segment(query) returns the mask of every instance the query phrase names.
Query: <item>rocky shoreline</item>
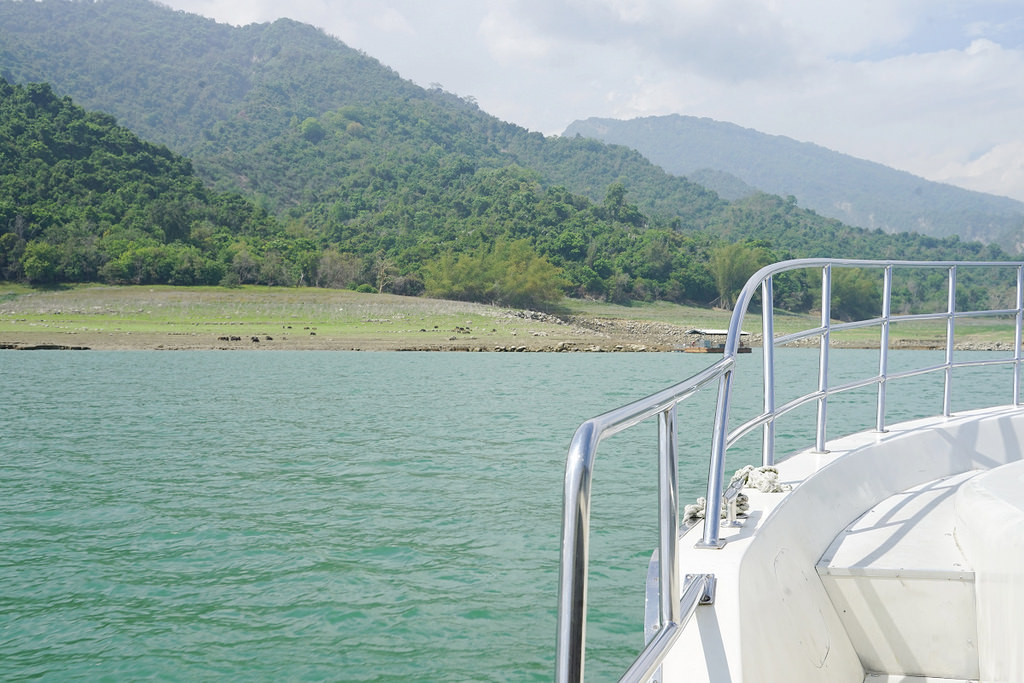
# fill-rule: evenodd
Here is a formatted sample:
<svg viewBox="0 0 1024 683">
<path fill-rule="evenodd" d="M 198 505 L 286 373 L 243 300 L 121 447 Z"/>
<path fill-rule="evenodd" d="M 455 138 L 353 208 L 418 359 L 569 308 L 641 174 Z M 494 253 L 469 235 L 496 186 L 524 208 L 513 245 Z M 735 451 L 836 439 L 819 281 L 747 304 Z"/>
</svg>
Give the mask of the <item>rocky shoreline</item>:
<svg viewBox="0 0 1024 683">
<path fill-rule="evenodd" d="M 511 309 L 474 303 L 337 290 L 245 287 L 240 289 L 119 286 L 79 286 L 51 291 L 14 288 L 0 296 L 0 350 L 264 350 L 549 353 L 631 353 L 680 351 L 703 338 L 691 328 L 722 328 L 728 326 L 730 312 L 669 305 L 626 307 L 576 302 L 559 314 Z M 987 326 L 978 326 L 976 335 L 967 324 L 957 328 L 959 350 L 1011 350 L 1013 340 Z M 892 349 L 944 349 L 945 327 L 920 330 L 890 337 Z M 877 345 L 878 334 L 834 333 L 830 341 L 836 348 L 871 348 Z M 755 316 L 748 321 L 754 333 L 744 337 L 745 345 L 760 347 L 760 325 Z M 817 347 L 817 337 L 799 341 L 796 346 Z M 804 321 L 789 321 L 788 328 L 804 322 L 814 327 L 815 319 L 808 315 Z"/>
<path fill-rule="evenodd" d="M 546 353 L 631 353 L 680 351 L 702 339 L 687 326 L 664 322 L 570 315 L 561 317 L 533 311 L 509 311 L 505 315 L 516 320 L 515 330 L 508 334 L 490 334 L 459 325 L 451 330 L 436 330 L 429 340 L 422 339 L 426 330 L 377 332 L 358 336 L 292 331 L 270 334 L 265 332 L 227 335 L 200 331 L 188 333 L 137 333 L 118 331 L 71 332 L 37 328 L 20 332 L 0 333 L 0 349 L 15 350 L 332 350 L 359 351 Z M 944 341 L 935 339 L 896 339 L 890 344 L 893 350 L 931 350 L 944 348 Z M 965 341 L 956 345 L 956 350 L 979 351 L 1012 351 L 1013 343 Z M 876 348 L 870 344 L 832 339 L 834 348 Z M 751 334 L 743 343 L 755 348 L 761 346 L 760 334 Z M 819 341 L 814 337 L 797 342 L 794 346 L 816 347 Z"/>
</svg>

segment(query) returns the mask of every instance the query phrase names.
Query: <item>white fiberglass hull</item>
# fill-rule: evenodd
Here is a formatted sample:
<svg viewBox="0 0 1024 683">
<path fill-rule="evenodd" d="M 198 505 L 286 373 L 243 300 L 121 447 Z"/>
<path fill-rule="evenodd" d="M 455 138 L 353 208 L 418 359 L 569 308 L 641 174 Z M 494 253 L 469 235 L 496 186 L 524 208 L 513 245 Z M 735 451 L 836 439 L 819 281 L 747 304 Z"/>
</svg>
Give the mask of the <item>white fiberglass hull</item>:
<svg viewBox="0 0 1024 683">
<path fill-rule="evenodd" d="M 715 574 L 717 585 L 714 604 L 699 607 L 662 665 L 663 681 L 803 682 L 856 683 L 867 680 L 1024 681 L 1024 631 L 1019 622 L 1024 606 L 1024 409 L 1003 406 L 953 417 L 930 418 L 894 426 L 884 433 L 866 432 L 829 442 L 829 453 L 801 452 L 778 465 L 781 480 L 794 486 L 788 493 L 748 493 L 751 507 L 743 526 L 722 528 L 726 546 L 719 550 L 696 549 L 700 525 L 680 541 L 681 571 L 685 574 Z M 924 484 L 924 494 L 903 494 Z M 861 527 L 851 526 L 865 514 Z"/>
</svg>

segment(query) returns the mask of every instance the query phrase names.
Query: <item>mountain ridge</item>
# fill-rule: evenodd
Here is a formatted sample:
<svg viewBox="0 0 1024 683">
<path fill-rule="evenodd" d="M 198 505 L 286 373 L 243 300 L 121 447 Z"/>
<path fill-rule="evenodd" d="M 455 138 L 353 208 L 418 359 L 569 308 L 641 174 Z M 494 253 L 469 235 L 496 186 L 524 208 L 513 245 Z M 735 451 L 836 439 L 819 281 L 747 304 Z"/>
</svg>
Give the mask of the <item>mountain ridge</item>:
<svg viewBox="0 0 1024 683">
<path fill-rule="evenodd" d="M 781 198 L 760 193 L 731 204 L 701 185 L 671 174 L 628 147 L 575 137 L 546 137 L 482 112 L 472 99 L 414 85 L 385 66 L 311 26 L 290 20 L 233 27 L 139 0 L 0 2 L 0 76 L 53 82 L 53 95 L 109 114 L 135 134 L 187 155 L 196 174 L 215 192 L 240 192 L 250 205 L 243 209 L 271 216 L 266 235 L 240 233 L 223 221 L 190 221 L 167 232 L 145 217 L 136 226 L 138 239 L 101 242 L 95 272 L 130 281 L 165 277 L 145 259 L 184 256 L 194 249 L 222 271 L 225 284 L 315 284 L 488 301 L 549 303 L 557 291 L 618 302 L 660 299 L 706 303 L 725 298 L 712 273 L 713 255 L 727 246 L 748 265 L 795 256 L 847 256 L 886 258 L 1005 258 L 999 249 L 972 242 L 910 234 L 890 235 L 849 227 Z M 53 255 L 55 278 L 68 279 L 78 247 L 120 226 L 82 216 L 79 243 L 68 244 L 60 227 L 33 224 L 18 188 L 26 179 L 16 172 L 8 179 L 16 192 L 0 199 L 7 221 L 0 229 L 12 265 L 28 275 L 17 249 Z M 8 123 L 39 131 L 35 141 L 16 137 L 24 148 L 69 136 L 60 119 L 40 119 L 38 108 L 13 108 Z M 787 302 L 807 306 L 806 284 L 793 283 Z M 40 159 L 44 175 L 60 171 L 60 151 Z M 111 271 L 110 262 L 124 263 L 126 270 Z"/>
<path fill-rule="evenodd" d="M 620 120 L 596 117 L 573 122 L 562 135 L 595 139 L 636 149 L 668 172 L 698 178 L 727 197 L 736 198 L 742 187 L 729 187 L 728 175 L 749 187 L 780 196 L 795 196 L 800 205 L 850 225 L 889 232 L 913 231 L 939 236 L 959 235 L 962 239 L 979 239 L 1019 251 L 1024 227 L 1024 202 L 938 183 L 874 162 L 827 149 L 819 145 L 703 117 L 675 115 Z"/>
</svg>

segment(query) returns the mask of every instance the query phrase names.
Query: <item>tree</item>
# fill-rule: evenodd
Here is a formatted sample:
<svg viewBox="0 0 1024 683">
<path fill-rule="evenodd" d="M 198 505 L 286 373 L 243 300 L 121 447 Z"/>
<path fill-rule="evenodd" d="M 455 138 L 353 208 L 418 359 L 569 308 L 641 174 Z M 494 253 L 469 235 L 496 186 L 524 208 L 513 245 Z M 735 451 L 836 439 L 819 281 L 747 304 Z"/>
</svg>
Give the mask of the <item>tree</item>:
<svg viewBox="0 0 1024 683">
<path fill-rule="evenodd" d="M 753 273 L 770 261 L 771 256 L 764 247 L 754 247 L 738 242 L 724 245 L 713 250 L 710 257 L 710 266 L 717 290 L 720 306 L 727 308 L 731 308 L 739 291 Z"/>
<path fill-rule="evenodd" d="M 268 251 L 264 256 L 259 265 L 259 282 L 271 286 L 288 286 L 292 284 L 292 278 L 288 270 L 288 264 L 277 251 Z"/>
<path fill-rule="evenodd" d="M 231 265 L 231 270 L 237 277 L 237 282 L 244 284 L 248 284 L 255 283 L 259 274 L 260 264 L 256 258 L 252 256 L 248 250 L 243 248 L 234 255 Z"/>
<path fill-rule="evenodd" d="M 317 287 L 334 288 L 344 288 L 358 281 L 362 269 L 362 259 L 352 254 L 343 254 L 333 248 L 328 248 L 322 254 L 317 265 L 315 283 Z"/>
<path fill-rule="evenodd" d="M 865 319 L 881 315 L 881 290 L 880 271 L 876 271 L 873 276 L 864 270 L 857 268 L 833 268 L 831 282 L 831 312 L 833 318 L 849 321 Z"/>
<path fill-rule="evenodd" d="M 0 234 L 0 277 L 10 280 L 18 279 L 22 273 L 22 259 L 26 246 L 26 241 L 13 232 Z"/>
<path fill-rule="evenodd" d="M 524 239 L 513 242 L 502 240 L 495 244 L 491 257 L 493 263 L 491 267 L 494 271 L 499 283 L 494 301 L 500 304 L 523 308 L 549 308 L 562 298 L 561 289 L 562 284 L 561 271 L 540 255 Z"/>
<path fill-rule="evenodd" d="M 32 284 L 46 284 L 56 282 L 60 255 L 58 247 L 42 241 L 33 241 L 26 244 L 21 261 L 22 269 L 27 280 Z"/>
<path fill-rule="evenodd" d="M 560 270 L 533 249 L 526 240 L 510 241 L 501 237 L 492 245 L 482 245 L 473 251 L 456 256 L 450 250 L 424 267 L 426 292 L 433 296 L 526 308 L 550 308 L 562 298 L 561 288 L 564 284 Z"/>
<path fill-rule="evenodd" d="M 608 186 L 604 202 L 604 209 L 610 219 L 639 227 L 644 223 L 644 217 L 636 206 L 627 203 L 625 199 L 627 191 L 622 183 L 616 182 Z"/>
<path fill-rule="evenodd" d="M 383 293 L 385 289 L 390 287 L 395 278 L 398 273 L 398 270 L 393 260 L 382 252 L 377 252 L 373 267 L 373 273 L 378 293 Z"/>
<path fill-rule="evenodd" d="M 321 123 L 315 118 L 310 117 L 305 119 L 300 125 L 300 132 L 303 138 L 312 143 L 317 143 L 323 140 L 326 136 L 326 131 Z"/>
</svg>

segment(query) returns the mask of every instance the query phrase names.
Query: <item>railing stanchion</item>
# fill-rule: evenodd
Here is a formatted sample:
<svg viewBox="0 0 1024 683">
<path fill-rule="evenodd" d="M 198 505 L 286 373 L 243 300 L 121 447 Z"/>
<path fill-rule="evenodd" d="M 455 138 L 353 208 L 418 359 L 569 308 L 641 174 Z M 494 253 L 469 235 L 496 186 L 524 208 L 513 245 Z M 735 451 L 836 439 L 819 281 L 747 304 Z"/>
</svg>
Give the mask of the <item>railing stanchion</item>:
<svg viewBox="0 0 1024 683">
<path fill-rule="evenodd" d="M 720 548 L 725 544 L 720 538 L 720 512 L 723 495 L 724 470 L 728 428 L 728 412 L 733 368 L 729 367 L 720 378 L 715 420 L 712 437 L 711 454 L 705 504 L 704 532 L 702 539 L 696 546 L 702 548 Z"/>
<path fill-rule="evenodd" d="M 763 412 L 768 415 L 773 415 L 775 411 L 774 347 L 774 313 L 773 280 L 770 275 L 761 284 L 762 300 L 762 355 L 764 398 Z M 762 459 L 762 466 L 774 466 L 775 424 L 774 418 L 770 418 L 763 427 Z"/>
<path fill-rule="evenodd" d="M 1022 329 L 1022 322 L 1024 322 L 1024 266 L 1018 266 L 1016 270 L 1016 302 L 1014 349 L 1013 382 L 1013 405 L 1020 405 L 1020 397 Z"/>
<path fill-rule="evenodd" d="M 660 616 L 662 625 L 680 622 L 680 599 L 681 595 L 677 546 L 679 526 L 678 487 L 678 456 L 676 423 L 677 407 L 675 403 L 669 408 L 659 414 L 659 503 L 660 567 Z"/>
<path fill-rule="evenodd" d="M 955 333 L 956 292 L 957 276 L 957 267 L 954 265 L 949 268 L 948 285 L 947 326 L 945 364 L 945 380 L 943 396 L 943 415 L 949 417 L 952 413 L 951 406 L 952 376 L 954 357 Z"/>
<path fill-rule="evenodd" d="M 891 265 L 887 265 L 884 270 L 883 279 L 882 310 L 882 318 L 880 336 L 879 379 L 877 396 L 876 431 L 885 432 L 885 413 L 886 385 L 888 369 L 889 336 L 890 328 L 892 279 L 893 270 Z"/>
<path fill-rule="evenodd" d="M 578 428 L 570 446 L 564 483 L 563 514 L 560 568 L 558 638 L 556 646 L 556 680 L 562 683 L 575 683 L 583 680 L 586 622 L 587 592 L 589 548 L 590 495 L 594 455 L 600 435 L 592 422 L 588 421 Z"/>
<path fill-rule="evenodd" d="M 823 266 L 822 273 L 821 320 L 822 333 L 820 339 L 818 391 L 822 394 L 818 400 L 816 434 L 816 452 L 825 453 L 826 439 L 827 402 L 829 350 L 830 341 L 831 297 L 831 264 Z"/>
</svg>

